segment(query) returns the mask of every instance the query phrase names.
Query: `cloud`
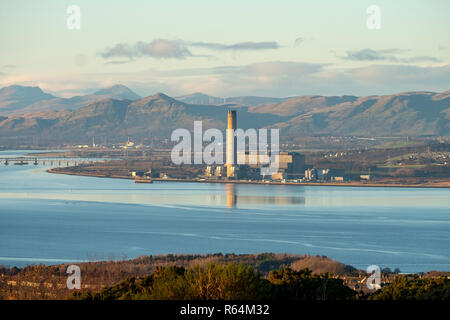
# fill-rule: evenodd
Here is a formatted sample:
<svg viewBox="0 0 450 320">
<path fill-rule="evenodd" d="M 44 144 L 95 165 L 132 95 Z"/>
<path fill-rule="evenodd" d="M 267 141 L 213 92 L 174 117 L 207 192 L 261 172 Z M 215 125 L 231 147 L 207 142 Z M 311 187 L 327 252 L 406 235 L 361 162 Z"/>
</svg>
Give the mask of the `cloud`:
<svg viewBox="0 0 450 320">
<path fill-rule="evenodd" d="M 259 50 L 278 49 L 281 47 L 276 41 L 272 41 L 270 42 L 241 42 L 229 45 L 217 43 L 205 42 L 186 42 L 186 45 L 196 47 L 204 48 L 213 50 L 224 51 L 230 50 L 243 51 L 255 51 Z"/>
<path fill-rule="evenodd" d="M 166 59 L 170 58 L 175 59 L 183 59 L 187 57 L 200 57 L 213 58 L 209 55 L 193 55 L 188 47 L 192 47 L 201 48 L 218 51 L 255 51 L 281 48 L 277 42 L 241 42 L 229 45 L 225 44 L 208 42 L 188 42 L 180 40 L 156 39 L 151 42 L 145 42 L 141 41 L 134 44 L 129 44 L 119 43 L 100 52 L 99 55 L 105 59 L 112 58 L 127 58 L 131 60 L 142 57 L 151 57 L 159 59 Z M 125 63 L 125 61 L 114 61 L 107 64 L 118 64 Z"/>
<path fill-rule="evenodd" d="M 230 66 L 221 66 L 206 68 L 192 68 L 172 70 L 157 71 L 153 70 L 153 72 L 159 76 L 166 77 L 200 76 L 211 75 L 227 75 L 231 76 L 241 74 L 260 76 L 262 75 L 269 76 L 304 75 L 316 72 L 322 69 L 327 64 L 321 64 L 301 62 L 283 61 L 270 61 L 266 62 L 256 63 L 246 65 Z"/>
<path fill-rule="evenodd" d="M 296 38 L 294 42 L 294 46 L 297 47 L 305 40 L 303 37 L 299 37 L 297 38 Z"/>
<path fill-rule="evenodd" d="M 430 62 L 440 62 L 441 60 L 437 58 L 429 56 L 415 56 L 403 58 L 397 56 L 409 51 L 403 49 L 395 48 L 380 50 L 375 50 L 367 48 L 360 50 L 350 51 L 352 50 L 346 51 L 346 56 L 341 57 L 342 59 L 356 61 L 387 61 L 401 63 L 407 63 Z"/>
<path fill-rule="evenodd" d="M 170 89 L 169 93 L 177 95 L 199 92 L 221 96 L 256 95 L 277 97 L 303 95 L 338 95 L 349 94 L 358 96 L 380 94 L 387 94 L 408 91 L 446 91 L 450 86 L 450 65 L 435 67 L 423 67 L 404 64 L 392 65 L 373 65 L 356 68 L 337 68 L 331 65 L 286 61 L 271 61 L 238 66 L 225 66 L 210 68 L 188 69 L 165 71 L 152 70 L 152 74 L 161 81 L 167 84 Z"/>
<path fill-rule="evenodd" d="M 322 70 L 325 65 L 326 64 L 307 63 L 284 61 L 274 61 L 270 62 L 266 62 L 258 63 L 251 64 L 245 67 L 244 71 L 249 75 L 282 76 L 295 76 L 302 77 L 306 75 L 316 73 L 321 70 Z"/>
<path fill-rule="evenodd" d="M 59 96 L 69 97 L 76 94 L 89 93 L 97 89 L 120 83 L 128 86 L 142 96 L 152 95 L 156 92 L 163 92 L 171 96 L 177 96 L 196 92 L 225 97 L 247 95 L 285 97 L 303 95 L 342 95 L 346 94 L 359 96 L 389 94 L 408 91 L 430 91 L 441 92 L 450 89 L 450 65 L 428 66 L 417 66 L 406 64 L 376 64 L 360 67 L 349 67 L 343 68 L 335 65 L 292 61 L 268 61 L 243 65 L 228 65 L 200 68 L 172 69 L 148 69 L 135 72 L 82 73 L 75 75 L 44 75 L 40 74 L 32 75 L 8 75 L 0 77 L 0 86 L 6 86 L 11 84 L 36 85 Z"/>
<path fill-rule="evenodd" d="M 310 79 L 323 70 L 326 64 L 322 64 L 288 61 L 269 61 L 265 62 L 234 66 L 221 66 L 209 68 L 195 68 L 163 71 L 151 70 L 151 73 L 160 80 L 170 84 L 171 88 L 176 95 L 194 92 L 202 92 L 224 96 L 237 95 L 266 95 L 284 96 L 296 94 L 303 92 L 308 83 L 308 79 Z"/>
<path fill-rule="evenodd" d="M 112 47 L 107 49 L 100 53 L 103 58 L 120 57 L 125 57 L 131 59 L 148 56 L 159 59 L 165 59 L 170 58 L 179 59 L 183 59 L 192 55 L 192 53 L 184 46 L 182 42 L 177 40 L 156 39 L 148 43 L 140 41 L 132 45 L 119 43 Z"/>
<path fill-rule="evenodd" d="M 105 62 L 106 65 L 119 65 L 129 63 L 133 61 L 134 60 L 115 60 L 111 61 Z"/>
<path fill-rule="evenodd" d="M 347 56 L 341 57 L 344 59 L 358 61 L 368 61 L 385 60 L 390 58 L 390 56 L 385 55 L 386 51 L 378 51 L 366 48 L 366 49 L 359 50 L 355 51 L 348 51 L 346 52 Z"/>
<path fill-rule="evenodd" d="M 417 84 L 422 84 L 424 88 L 430 85 L 435 85 L 440 83 L 446 86 L 450 86 L 450 65 L 446 65 L 437 67 L 425 67 L 405 65 L 372 65 L 370 66 L 352 69 L 347 74 L 348 78 L 368 84 L 377 84 L 381 85 L 382 82 L 392 85 L 396 84 L 405 83 L 408 85 Z"/>
<path fill-rule="evenodd" d="M 440 62 L 443 60 L 430 56 L 413 56 L 413 57 L 401 59 L 397 60 L 400 62 L 409 63 L 428 62 L 433 62 L 438 63 L 436 62 Z"/>
<path fill-rule="evenodd" d="M 5 76 L 11 73 L 15 71 L 13 70 L 17 68 L 17 65 L 7 64 L 9 65 L 4 65 L 0 67 L 0 72 L 0 76 Z"/>
</svg>

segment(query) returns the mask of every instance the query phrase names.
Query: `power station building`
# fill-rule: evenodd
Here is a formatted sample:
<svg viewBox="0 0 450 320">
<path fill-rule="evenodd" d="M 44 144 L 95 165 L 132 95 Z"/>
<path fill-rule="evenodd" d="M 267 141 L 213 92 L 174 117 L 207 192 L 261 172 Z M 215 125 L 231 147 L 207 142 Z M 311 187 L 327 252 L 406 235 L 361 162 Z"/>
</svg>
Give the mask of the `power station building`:
<svg viewBox="0 0 450 320">
<path fill-rule="evenodd" d="M 226 161 L 222 171 L 222 166 L 207 166 L 205 174 L 209 177 L 222 178 L 225 174 L 226 168 L 226 179 L 250 179 L 259 180 L 263 178 L 270 178 L 274 180 L 292 179 L 296 179 L 304 175 L 305 169 L 305 156 L 297 152 L 280 152 L 275 155 L 274 159 L 270 159 L 270 152 L 266 154 L 257 154 L 255 162 L 254 156 L 247 152 L 238 154 L 237 147 L 237 138 L 235 134 L 237 127 L 237 116 L 235 110 L 228 110 L 227 117 L 226 148 Z M 262 177 L 259 170 L 271 160 L 278 162 L 279 171 L 275 173 L 270 177 Z M 237 164 L 238 157 L 243 163 Z"/>
<path fill-rule="evenodd" d="M 272 179 L 276 180 L 289 179 L 297 179 L 303 176 L 305 171 L 305 156 L 300 153 L 296 152 L 280 152 L 275 156 L 273 161 L 278 162 L 278 172 L 272 174 Z M 251 164 L 250 158 L 254 157 L 247 152 L 245 154 L 245 165 L 251 168 L 256 168 L 259 170 L 266 163 L 270 160 L 271 154 L 258 154 L 256 164 Z"/>
</svg>

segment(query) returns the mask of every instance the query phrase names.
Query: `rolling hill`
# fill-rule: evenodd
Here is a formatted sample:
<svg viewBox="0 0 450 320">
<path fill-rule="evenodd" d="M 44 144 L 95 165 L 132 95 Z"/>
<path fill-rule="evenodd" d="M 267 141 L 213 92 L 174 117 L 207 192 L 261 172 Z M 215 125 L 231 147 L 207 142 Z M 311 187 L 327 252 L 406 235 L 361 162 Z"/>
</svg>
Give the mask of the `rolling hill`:
<svg viewBox="0 0 450 320">
<path fill-rule="evenodd" d="M 281 109 L 289 112 L 292 118 L 286 122 L 277 124 L 284 135 L 307 134 L 312 132 L 317 135 L 345 135 L 368 136 L 393 136 L 406 135 L 410 136 L 439 135 L 448 136 L 450 132 L 450 97 L 448 93 L 437 94 L 430 92 L 411 92 L 384 96 L 354 97 L 341 97 L 336 100 L 337 104 L 329 103 L 318 104 L 314 107 L 315 98 L 309 103 L 301 102 Z M 272 106 L 273 110 L 278 110 L 279 106 Z M 260 108 L 259 112 L 264 111 Z"/>
<path fill-rule="evenodd" d="M 103 136 L 108 137 L 108 141 L 123 141 L 128 135 L 137 138 L 146 138 L 150 137 L 169 138 L 173 129 L 182 128 L 193 129 L 193 120 L 203 120 L 203 129 L 214 128 L 224 129 L 226 120 L 227 108 L 222 106 L 204 105 L 192 105 L 181 102 L 161 93 L 155 95 L 134 101 L 128 100 L 118 100 L 110 98 L 91 103 L 84 107 L 76 110 L 45 111 L 0 118 L 0 140 L 30 141 L 33 135 L 39 137 L 39 141 L 47 141 L 53 143 L 79 143 L 91 141 L 92 136 Z M 239 114 L 239 124 L 244 128 L 264 126 L 287 119 L 271 114 L 251 114 L 244 107 Z"/>
<path fill-rule="evenodd" d="M 17 110 L 23 109 L 30 105 L 44 101 L 49 101 L 57 98 L 50 94 L 45 93 L 38 87 L 31 87 L 15 85 L 10 86 L 6 87 L 0 89 L 0 113 L 12 113 Z"/>
<path fill-rule="evenodd" d="M 76 96 L 69 98 L 64 98 L 56 97 L 50 94 L 45 93 L 38 87 L 31 87 L 14 85 L 0 89 L 0 115 L 6 116 L 11 115 L 21 114 L 51 110 L 74 110 L 85 106 L 90 103 L 102 100 L 107 98 L 136 100 L 142 98 L 124 85 L 115 85 L 111 87 L 99 90 L 91 94 L 80 96 Z"/>
<path fill-rule="evenodd" d="M 201 93 L 193 93 L 193 94 L 176 97 L 177 100 L 187 103 L 191 104 L 214 105 L 223 105 L 225 104 L 243 106 L 255 106 L 264 104 L 275 103 L 279 103 L 287 99 L 285 98 L 262 97 L 254 96 L 242 96 L 234 97 L 222 98 L 211 96 Z"/>
<path fill-rule="evenodd" d="M 450 132 L 450 90 L 442 93 L 424 92 L 410 92 L 391 95 L 362 97 L 346 96 L 307 96 L 297 97 L 251 107 L 238 106 L 238 126 L 244 129 L 268 127 L 279 128 L 282 136 L 296 137 L 300 135 L 311 136 L 316 135 L 367 136 L 421 136 L 425 135 L 448 136 Z M 32 141 L 33 136 L 43 143 L 51 144 L 62 143 L 88 143 L 94 135 L 107 137 L 108 141 L 124 141 L 127 137 L 169 139 L 173 130 L 180 128 L 193 130 L 193 120 L 203 120 L 203 129 L 213 128 L 225 129 L 226 113 L 230 105 L 191 104 L 180 101 L 162 93 L 136 100 L 108 98 L 89 103 L 83 107 L 73 110 L 41 111 L 18 115 L 0 116 L 0 144 L 8 145 L 22 141 Z M 96 97 L 102 97 L 114 94 L 114 91 L 99 92 Z M 41 98 L 37 92 L 36 99 Z"/>
</svg>

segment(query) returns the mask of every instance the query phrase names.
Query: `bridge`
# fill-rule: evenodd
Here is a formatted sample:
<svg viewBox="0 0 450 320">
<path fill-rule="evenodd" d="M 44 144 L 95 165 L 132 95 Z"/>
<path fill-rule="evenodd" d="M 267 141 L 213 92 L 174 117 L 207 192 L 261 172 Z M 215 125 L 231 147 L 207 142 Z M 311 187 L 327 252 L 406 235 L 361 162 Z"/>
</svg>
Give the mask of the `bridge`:
<svg viewBox="0 0 450 320">
<path fill-rule="evenodd" d="M 82 164 L 91 164 L 98 161 L 87 159 L 79 159 L 71 158 L 73 159 L 57 158 L 53 158 L 19 157 L 9 157 L 4 158 L 0 158 L 0 165 L 37 165 L 42 164 L 40 165 L 61 166 L 76 166 Z M 104 161 L 106 160 L 101 160 Z"/>
</svg>

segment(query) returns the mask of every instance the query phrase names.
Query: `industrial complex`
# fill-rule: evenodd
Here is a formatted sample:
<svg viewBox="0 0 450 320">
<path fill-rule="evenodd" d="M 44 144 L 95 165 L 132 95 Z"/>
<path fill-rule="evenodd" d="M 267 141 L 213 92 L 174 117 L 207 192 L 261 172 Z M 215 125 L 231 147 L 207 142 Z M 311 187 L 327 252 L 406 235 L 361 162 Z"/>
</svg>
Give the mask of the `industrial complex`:
<svg viewBox="0 0 450 320">
<path fill-rule="evenodd" d="M 278 152 L 272 155 L 270 151 L 263 153 L 253 150 L 238 151 L 237 144 L 236 129 L 238 129 L 237 124 L 237 114 L 235 110 L 229 110 L 227 114 L 226 151 L 226 161 L 225 165 L 215 164 L 217 165 L 207 165 L 205 171 L 205 178 L 210 179 L 247 180 L 264 180 L 266 179 L 282 181 L 288 179 L 299 179 L 303 177 L 305 172 L 305 156 L 296 152 Z M 261 174 L 261 168 L 265 166 L 271 160 L 278 164 L 278 170 L 269 176 L 265 176 Z"/>
</svg>

